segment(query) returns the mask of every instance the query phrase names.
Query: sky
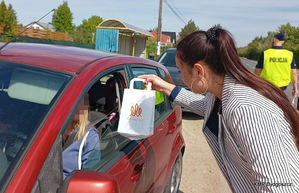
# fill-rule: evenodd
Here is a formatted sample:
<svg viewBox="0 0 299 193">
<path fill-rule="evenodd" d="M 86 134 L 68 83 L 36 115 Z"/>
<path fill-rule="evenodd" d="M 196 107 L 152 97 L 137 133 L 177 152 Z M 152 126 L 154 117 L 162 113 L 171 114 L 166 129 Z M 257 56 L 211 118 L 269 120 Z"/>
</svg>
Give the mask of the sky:
<svg viewBox="0 0 299 193">
<path fill-rule="evenodd" d="M 163 2 L 162 11 L 162 31 L 169 31 L 179 33 L 184 26 L 192 19 L 196 25 L 202 30 L 207 30 L 215 24 L 219 24 L 233 35 L 237 47 L 243 47 L 248 45 L 255 37 L 259 36 L 266 37 L 269 31 L 278 31 L 279 26 L 289 23 L 293 26 L 299 27 L 299 0 L 227 0 L 166 0 L 168 3 L 181 19 L 174 14 L 165 2 Z M 76 26 L 80 25 L 84 19 L 88 19 L 93 15 L 99 16 L 104 19 L 116 19 L 143 29 L 148 30 L 158 27 L 159 5 L 160 0 L 69 0 L 68 5 L 74 17 L 73 22 Z M 24 26 L 39 19 L 53 9 L 57 9 L 63 2 L 63 0 L 4 0 L 6 5 L 11 4 L 17 14 L 18 22 L 23 24 Z M 46 23 L 51 22 L 53 13 L 51 13 L 40 21 Z"/>
</svg>

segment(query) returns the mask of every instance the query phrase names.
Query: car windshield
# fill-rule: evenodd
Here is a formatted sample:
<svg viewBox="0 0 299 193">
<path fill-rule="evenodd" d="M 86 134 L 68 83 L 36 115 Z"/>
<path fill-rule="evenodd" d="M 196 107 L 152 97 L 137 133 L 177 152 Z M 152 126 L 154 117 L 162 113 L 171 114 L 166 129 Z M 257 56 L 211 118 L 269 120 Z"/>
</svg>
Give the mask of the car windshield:
<svg viewBox="0 0 299 193">
<path fill-rule="evenodd" d="M 58 95 L 69 81 L 71 76 L 43 69 L 0 60 L 0 180 L 9 178 L 8 177 L 16 166 L 16 163 L 20 160 L 30 141 L 37 131 L 42 121 L 47 115 Z"/>
<path fill-rule="evenodd" d="M 158 62 L 164 65 L 164 66 L 171 67 L 176 67 L 175 56 L 175 51 L 172 52 L 168 51 L 169 52 L 164 52 L 158 60 Z"/>
</svg>

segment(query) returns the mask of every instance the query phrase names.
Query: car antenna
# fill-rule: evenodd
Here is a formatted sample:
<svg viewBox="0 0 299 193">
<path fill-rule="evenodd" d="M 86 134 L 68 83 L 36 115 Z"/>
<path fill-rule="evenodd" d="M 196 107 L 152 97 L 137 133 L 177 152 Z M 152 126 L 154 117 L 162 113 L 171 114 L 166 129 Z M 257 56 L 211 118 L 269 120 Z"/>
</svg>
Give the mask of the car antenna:
<svg viewBox="0 0 299 193">
<path fill-rule="evenodd" d="M 0 48 L 0 52 L 1 54 L 1 50 L 10 43 L 23 33 L 30 28 L 28 27 L 16 36 L 12 38 L 2 46 Z M 34 22 L 33 23 L 33 24 L 37 23 L 42 19 L 52 12 L 53 11 L 55 11 L 55 9 L 52 9 L 52 10 L 38 20 Z"/>
</svg>

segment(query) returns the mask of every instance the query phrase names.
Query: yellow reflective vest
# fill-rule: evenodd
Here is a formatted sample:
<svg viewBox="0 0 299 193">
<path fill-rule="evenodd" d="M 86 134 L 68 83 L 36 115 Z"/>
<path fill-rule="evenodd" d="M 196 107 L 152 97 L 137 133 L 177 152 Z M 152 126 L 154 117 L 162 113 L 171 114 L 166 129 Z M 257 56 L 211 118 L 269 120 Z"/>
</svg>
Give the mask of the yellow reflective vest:
<svg viewBox="0 0 299 193">
<path fill-rule="evenodd" d="M 155 91 L 155 105 L 157 105 L 163 102 L 164 102 L 164 96 L 162 92 Z M 144 90 L 147 90 L 147 88 L 144 88 Z"/>
<path fill-rule="evenodd" d="M 155 105 L 157 105 L 163 102 L 164 102 L 164 96 L 162 92 L 160 92 L 156 91 L 155 96 Z"/>
<path fill-rule="evenodd" d="M 283 49 L 269 49 L 265 51 L 264 52 L 264 66 L 262 70 L 261 71 L 260 77 L 261 77 L 266 80 L 279 87 L 283 87 L 288 85 L 290 83 L 292 75 L 291 64 L 293 57 L 293 53 L 290 51 Z"/>
</svg>

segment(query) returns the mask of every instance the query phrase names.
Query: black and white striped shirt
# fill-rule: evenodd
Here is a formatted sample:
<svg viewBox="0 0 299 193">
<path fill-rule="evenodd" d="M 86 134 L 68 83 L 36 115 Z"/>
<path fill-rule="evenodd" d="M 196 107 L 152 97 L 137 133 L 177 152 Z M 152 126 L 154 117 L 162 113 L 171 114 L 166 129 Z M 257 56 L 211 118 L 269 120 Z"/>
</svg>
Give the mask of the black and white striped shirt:
<svg viewBox="0 0 299 193">
<path fill-rule="evenodd" d="M 210 146 L 220 168 L 230 187 L 233 192 L 244 193 L 267 192 L 288 193 L 299 192 L 299 153 L 295 145 L 294 137 L 291 131 L 291 127 L 285 119 L 282 111 L 275 103 L 262 96 L 256 91 L 239 83 L 226 75 L 224 82 L 222 97 L 222 114 L 219 118 L 218 138 L 215 136 L 207 126 L 207 122 L 213 109 L 216 97 L 208 92 L 206 96 L 195 94 L 182 88 L 174 100 L 175 103 L 191 110 L 196 113 L 205 117 L 203 125 L 203 132 Z"/>
</svg>

